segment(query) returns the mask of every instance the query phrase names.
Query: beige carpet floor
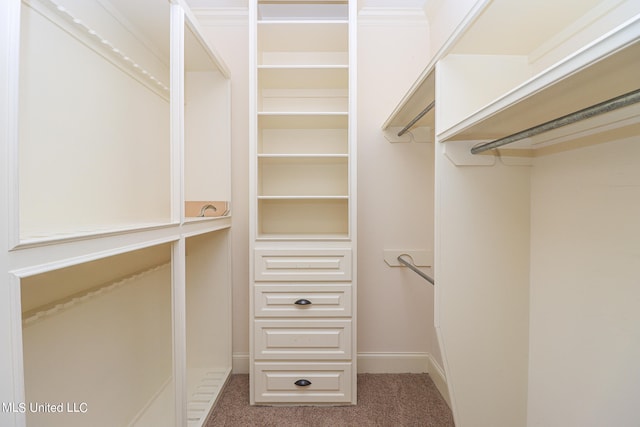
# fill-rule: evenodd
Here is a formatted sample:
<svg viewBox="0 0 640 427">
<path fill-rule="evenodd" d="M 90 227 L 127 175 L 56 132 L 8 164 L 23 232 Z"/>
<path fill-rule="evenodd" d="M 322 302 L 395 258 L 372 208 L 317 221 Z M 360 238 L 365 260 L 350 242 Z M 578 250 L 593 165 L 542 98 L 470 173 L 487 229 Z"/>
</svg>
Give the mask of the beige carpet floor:
<svg viewBox="0 0 640 427">
<path fill-rule="evenodd" d="M 249 406 L 249 382 L 248 375 L 237 374 L 232 376 L 217 405 L 205 426 L 210 427 L 242 427 L 246 426 L 267 427 L 358 427 L 374 426 L 383 427 L 454 427 L 452 415 L 446 403 L 427 374 L 358 374 L 358 402 L 357 406 L 319 407 L 308 406 L 298 407 Z"/>
</svg>

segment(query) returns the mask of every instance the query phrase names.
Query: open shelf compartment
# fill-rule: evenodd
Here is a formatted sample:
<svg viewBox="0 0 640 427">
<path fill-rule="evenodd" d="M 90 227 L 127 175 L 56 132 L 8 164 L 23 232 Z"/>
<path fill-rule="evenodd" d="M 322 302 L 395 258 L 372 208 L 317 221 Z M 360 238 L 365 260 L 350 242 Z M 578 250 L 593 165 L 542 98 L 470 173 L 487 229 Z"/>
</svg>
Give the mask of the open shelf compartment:
<svg viewBox="0 0 640 427">
<path fill-rule="evenodd" d="M 299 22 L 267 22 L 258 23 L 258 66 L 265 66 L 326 65 L 343 66 L 348 65 L 348 23 L 339 21 Z"/>
<path fill-rule="evenodd" d="M 107 12 L 99 1 L 89 1 L 59 9 L 56 2 L 35 0 L 21 3 L 19 114 L 17 152 L 18 164 L 19 240 L 90 232 L 96 230 L 170 221 L 169 71 L 168 66 L 170 4 L 153 7 L 154 14 L 142 13 L 135 6 L 122 3 L 120 13 L 129 18 L 126 22 Z M 149 44 L 143 44 L 133 34 L 146 38 Z"/>
<path fill-rule="evenodd" d="M 23 345 L 26 403 L 64 402 L 62 413 L 27 409 L 27 425 L 72 426 L 154 425 L 171 426 L 174 418 L 173 380 L 172 299 L 170 245 L 165 244 L 31 276 L 21 279 L 23 322 Z"/>
<path fill-rule="evenodd" d="M 223 230 L 197 235 L 186 239 L 186 306 L 187 376 L 187 420 L 190 427 L 203 425 L 231 373 L 231 326 L 229 321 L 231 314 L 231 303 L 229 243 L 229 230 Z"/>
<path fill-rule="evenodd" d="M 349 206 L 348 198 L 301 198 L 266 198 L 258 200 L 259 225 L 258 238 L 282 238 L 319 239 L 336 237 L 341 238 L 347 238 L 349 230 L 348 216 Z"/>
</svg>

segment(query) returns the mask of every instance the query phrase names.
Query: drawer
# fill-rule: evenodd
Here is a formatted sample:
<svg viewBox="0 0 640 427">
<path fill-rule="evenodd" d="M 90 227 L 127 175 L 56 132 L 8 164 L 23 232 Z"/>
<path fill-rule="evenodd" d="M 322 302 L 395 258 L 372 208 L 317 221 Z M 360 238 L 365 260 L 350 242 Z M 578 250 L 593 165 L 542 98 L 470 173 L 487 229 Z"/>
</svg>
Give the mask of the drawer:
<svg viewBox="0 0 640 427">
<path fill-rule="evenodd" d="M 344 360 L 351 359 L 351 347 L 352 325 L 351 320 L 298 319 L 294 320 L 254 320 L 254 355 L 256 360 L 265 359 L 294 359 L 298 360 L 319 359 Z"/>
<path fill-rule="evenodd" d="M 254 285 L 254 313 L 256 317 L 350 317 L 352 312 L 351 301 L 352 296 L 351 285 L 311 284 L 271 284 L 267 285 Z"/>
<path fill-rule="evenodd" d="M 295 249 L 289 250 L 255 249 L 255 281 L 350 281 L 352 276 L 351 267 L 351 250 L 347 249 Z"/>
<path fill-rule="evenodd" d="M 255 403 L 347 403 L 351 402 L 352 363 L 289 363 L 285 364 L 271 363 L 256 363 L 254 369 Z"/>
</svg>

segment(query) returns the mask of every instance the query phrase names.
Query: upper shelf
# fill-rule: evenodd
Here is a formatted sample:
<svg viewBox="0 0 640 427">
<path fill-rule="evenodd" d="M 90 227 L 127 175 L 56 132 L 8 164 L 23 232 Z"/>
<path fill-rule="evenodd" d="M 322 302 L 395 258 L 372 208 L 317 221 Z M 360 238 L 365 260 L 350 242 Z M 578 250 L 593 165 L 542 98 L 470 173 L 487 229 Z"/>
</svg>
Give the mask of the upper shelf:
<svg viewBox="0 0 640 427">
<path fill-rule="evenodd" d="M 510 90 L 492 99 L 484 105 L 452 124 L 438 129 L 440 140 L 471 140 L 500 138 L 569 114 L 640 88 L 640 15 L 639 15 L 569 56 Z M 615 114 L 627 116 L 633 107 L 628 107 Z M 444 99 L 440 104 L 444 108 L 455 108 Z M 445 67 L 463 65 L 464 59 L 458 64 L 447 64 L 445 59 Z M 456 83 L 453 81 L 446 81 L 446 76 L 443 85 Z M 476 58 L 470 58 L 471 63 Z M 501 63 L 498 57 L 497 64 Z"/>
<path fill-rule="evenodd" d="M 383 129 L 391 129 L 396 130 L 404 128 L 413 120 L 431 103 L 435 101 L 435 71 L 432 63 L 423 73 L 388 119 L 383 125 Z M 426 126 L 433 128 L 435 121 L 435 110 L 432 110 L 421 117 L 412 127 Z"/>
<path fill-rule="evenodd" d="M 438 94 L 435 119 L 427 116 L 419 121 L 418 125 L 435 125 L 439 141 L 497 139 L 526 129 L 640 88 L 640 4 L 632 1 L 572 1 L 559 3 L 547 0 L 515 5 L 507 0 L 478 1 L 466 20 L 448 40 L 382 127 L 386 129 L 404 126 Z M 633 126 L 636 107 L 627 107 L 606 118 L 588 121 L 565 131 L 540 136 L 518 144 L 518 148 L 546 143 L 550 139 L 560 140 L 566 134 L 583 135 L 588 127 L 610 130 L 614 121 L 621 127 Z"/>
</svg>

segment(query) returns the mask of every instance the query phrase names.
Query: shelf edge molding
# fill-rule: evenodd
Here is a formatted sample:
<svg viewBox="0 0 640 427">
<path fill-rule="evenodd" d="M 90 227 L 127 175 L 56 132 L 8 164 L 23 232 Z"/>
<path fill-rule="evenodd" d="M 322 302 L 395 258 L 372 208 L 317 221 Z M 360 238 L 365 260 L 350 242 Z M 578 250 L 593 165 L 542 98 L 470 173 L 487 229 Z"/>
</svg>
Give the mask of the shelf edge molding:
<svg viewBox="0 0 640 427">
<path fill-rule="evenodd" d="M 171 263 L 167 262 L 153 267 L 141 272 L 128 276 L 123 279 L 100 286 L 80 295 L 71 296 L 46 308 L 32 311 L 24 314 L 23 322 L 23 326 L 28 326 L 48 317 L 69 309 L 83 302 L 119 288 L 139 278 L 170 267 Z"/>
<path fill-rule="evenodd" d="M 135 61 L 121 49 L 116 46 L 110 41 L 104 37 L 77 17 L 72 15 L 65 7 L 52 0 L 22 0 L 29 6 L 74 37 L 83 43 L 125 72 L 143 84 L 164 99 L 169 100 L 169 90 L 168 84 L 162 81 Z M 54 11 L 55 15 L 58 19 L 53 19 L 53 16 L 43 12 L 43 9 Z"/>
</svg>

